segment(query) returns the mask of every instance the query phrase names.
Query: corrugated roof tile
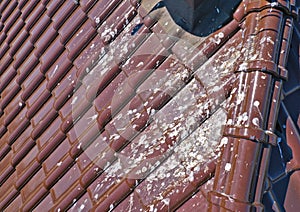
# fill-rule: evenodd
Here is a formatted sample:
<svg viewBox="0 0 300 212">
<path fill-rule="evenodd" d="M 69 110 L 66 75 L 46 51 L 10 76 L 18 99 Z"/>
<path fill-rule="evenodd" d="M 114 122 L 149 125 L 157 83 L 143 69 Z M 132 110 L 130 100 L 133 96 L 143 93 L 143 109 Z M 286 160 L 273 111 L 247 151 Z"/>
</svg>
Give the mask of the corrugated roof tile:
<svg viewBox="0 0 300 212">
<path fill-rule="evenodd" d="M 5 42 L 1 42 L 0 55 L 1 59 L 9 49 L 10 48 L 9 44 L 8 44 Z"/>
<path fill-rule="evenodd" d="M 0 7 L 0 11 L 1 13 L 5 10 L 7 6 L 10 2 L 11 1 L 5 0 L 3 1 L 1 1 Z"/>
<path fill-rule="evenodd" d="M 35 90 L 42 82 L 45 78 L 43 74 L 39 71 L 40 67 L 40 65 L 39 65 L 35 67 L 27 77 L 21 84 L 22 92 L 23 90 L 22 96 L 22 100 L 26 101 Z"/>
<path fill-rule="evenodd" d="M 17 70 L 19 68 L 22 63 L 23 63 L 26 58 L 31 52 L 34 48 L 33 44 L 30 42 L 25 42 L 20 48 L 18 52 L 16 54 L 14 58 L 15 58 L 14 62 L 14 66 Z"/>
<path fill-rule="evenodd" d="M 1 81 L 0 88 L 0 92 L 2 93 L 3 89 L 4 91 L 5 89 L 9 83 L 13 80 L 17 73 L 13 66 L 10 66 L 6 69 L 9 70 L 9 71 L 3 73 L 0 77 L 0 83 Z"/>
<path fill-rule="evenodd" d="M 13 62 L 13 58 L 8 54 L 5 55 L 5 56 L 1 58 L 1 62 L 2 64 L 0 68 L 0 74 L 2 75 L 6 68 Z"/>
<path fill-rule="evenodd" d="M 39 185 L 41 186 L 37 189 L 37 191 L 31 194 L 30 198 L 25 202 L 24 203 L 21 208 L 21 210 L 26 211 L 27 211 L 35 207 L 43 197 L 47 195 L 48 191 L 46 189 L 43 185 Z"/>
<path fill-rule="evenodd" d="M 28 38 L 29 34 L 26 30 L 24 31 L 23 31 L 17 35 L 15 39 L 11 42 L 10 46 L 10 50 L 9 52 L 12 57 L 14 56 L 22 45 L 23 42 Z"/>
<path fill-rule="evenodd" d="M 47 143 L 42 146 L 41 146 L 41 142 L 39 145 L 42 147 L 40 147 L 40 151 L 38 155 L 37 156 L 37 160 L 41 162 L 45 160 L 55 149 L 58 145 L 60 145 L 62 141 L 66 138 L 66 135 L 59 130 L 57 130 L 56 133 L 54 133 L 48 141 Z"/>
<path fill-rule="evenodd" d="M 41 71 L 42 73 L 46 73 L 58 57 L 59 59 L 60 54 L 62 54 L 65 49 L 64 45 L 61 43 L 60 38 L 61 37 L 57 37 L 47 49 L 41 57 L 40 59 L 41 65 Z"/>
<path fill-rule="evenodd" d="M 75 59 L 86 45 L 96 36 L 96 31 L 92 26 L 90 21 L 88 20 L 75 32 L 75 36 L 69 40 L 67 44 L 65 45 L 68 52 L 68 58 L 72 61 L 76 60 Z"/>
<path fill-rule="evenodd" d="M 3 20 L 4 25 L 3 30 L 4 33 L 7 33 L 16 20 L 18 19 L 21 14 L 21 11 L 17 8 L 15 8 L 14 11 L 10 12 L 12 13 L 10 16 L 10 17 L 7 22 L 4 22 Z"/>
<path fill-rule="evenodd" d="M 24 22 L 28 17 L 30 14 L 34 9 L 39 2 L 37 1 L 27 1 L 24 6 L 24 2 L 22 3 L 21 1 L 22 4 L 20 4 L 21 6 L 23 3 L 23 6 L 21 9 L 22 14 L 21 17 Z"/>
<path fill-rule="evenodd" d="M 31 125 L 30 124 L 27 128 L 17 140 L 12 144 L 12 148 L 13 152 L 21 151 L 22 147 L 30 137 L 32 129 L 33 129 Z"/>
<path fill-rule="evenodd" d="M 90 12 L 89 11 L 96 2 L 97 4 L 97 2 L 90 0 L 83 0 L 79 2 L 82 10 L 86 13 Z"/>
<path fill-rule="evenodd" d="M 43 133 L 37 140 L 37 144 L 40 150 L 44 147 L 45 144 L 49 143 L 50 140 L 51 142 L 51 138 L 53 138 L 57 132 L 58 133 L 59 133 L 59 129 L 58 126 L 60 126 L 62 122 L 62 121 L 59 117 L 55 119 L 47 129 L 47 130 L 43 132 Z"/>
<path fill-rule="evenodd" d="M 69 210 L 73 212 L 74 211 L 82 210 L 92 208 L 92 202 L 88 194 L 89 193 L 85 193 L 79 200 L 78 199 Z"/>
<path fill-rule="evenodd" d="M 39 60 L 34 54 L 34 52 L 32 52 L 25 60 L 20 67 L 16 67 L 14 64 L 14 68 L 18 71 L 18 75 L 17 82 L 20 86 L 23 83 L 26 78 L 31 72 L 39 62 Z M 24 98 L 23 100 L 25 100 Z"/>
<path fill-rule="evenodd" d="M 299 115 L 292 100 L 298 97 L 297 68 L 299 35 L 296 23 L 291 22 L 297 11 L 284 1 L 280 1 L 281 5 L 265 1 L 255 2 L 244 0 L 234 15 L 234 19 L 219 30 L 206 37 L 197 37 L 176 26 L 166 8 L 154 1 L 119 0 L 101 1 L 44 1 L 4 1 L 0 2 L 1 20 L 1 85 L 0 136 L 1 143 L 0 158 L 4 168 L 1 172 L 1 181 L 7 183 L 0 190 L 5 188 L 4 196 L 0 198 L 0 208 L 8 210 L 91 210 L 100 211 L 104 209 L 117 211 L 138 210 L 194 210 L 212 207 L 211 202 L 230 208 L 258 208 L 263 206 L 252 202 L 263 202 L 266 208 L 289 208 L 293 206 L 291 195 L 298 195 L 289 188 L 289 199 L 284 203 L 277 191 L 280 183 L 288 179 L 285 163 L 290 170 L 298 169 L 297 147 L 299 124 Z M 253 163 L 249 151 L 262 144 L 246 140 L 250 133 L 255 134 L 249 139 L 263 141 L 268 137 L 274 146 L 277 142 L 274 132 L 282 81 L 278 79 L 285 79 L 289 69 L 290 79 L 284 85 L 283 99 L 278 124 L 282 129 L 275 134 L 283 139 L 279 145 L 272 147 L 272 160 L 266 179 L 272 186 L 265 192 L 263 176 L 268 165 L 269 149 L 264 149 L 259 169 L 254 167 L 252 175 L 237 170 L 246 169 L 234 164 Z M 254 200 L 246 204 L 239 203 L 240 198 L 248 202 L 246 189 L 240 189 L 240 184 L 244 182 L 243 188 L 249 188 L 252 176 L 259 176 Z M 232 127 L 221 128 L 226 112 L 231 116 L 227 124 L 250 125 L 246 128 Z M 226 186 L 231 188 L 217 195 L 233 166 L 235 170 Z M 255 95 L 254 100 L 242 101 L 241 90 Z M 239 148 L 235 146 L 238 156 L 234 159 L 228 146 L 232 143 L 238 144 Z M 289 60 L 287 60 L 292 28 L 294 32 Z M 229 137 L 225 146 L 226 137 L 218 131 L 222 129 L 227 136 L 234 134 L 235 138 Z M 270 98 L 264 98 L 263 93 L 271 93 Z M 231 184 L 232 180 L 239 181 L 238 186 Z M 299 178 L 293 177 L 292 181 L 296 184 Z M 247 82 L 249 87 L 240 87 Z M 240 155 L 246 148 L 247 154 Z M 276 199 L 278 204 L 270 205 Z M 129 166 L 133 160 L 135 167 Z M 238 178 L 242 172 L 244 179 Z M 242 65 L 247 62 L 247 69 Z M 102 183 L 106 188 L 99 188 Z"/>
<path fill-rule="evenodd" d="M 59 198 L 68 188 L 72 186 L 72 184 L 76 182 L 76 181 L 80 176 L 81 174 L 77 165 L 78 164 L 74 164 L 67 172 L 50 190 L 51 193 L 55 200 L 59 199 Z"/>
<path fill-rule="evenodd" d="M 34 146 L 35 145 L 35 141 L 34 141 L 30 138 L 28 138 L 28 139 L 24 141 L 24 143 L 21 148 L 17 151 L 15 152 L 14 157 L 13 157 L 11 162 L 14 167 L 16 167 L 21 160 L 26 156 Z"/>
<path fill-rule="evenodd" d="M 37 139 L 43 132 L 43 131 L 47 129 L 47 128 L 50 124 L 58 115 L 57 111 L 55 109 L 51 108 L 47 115 L 41 120 L 32 132 L 31 136 L 32 136 L 33 139 Z M 52 102 L 51 103 L 52 105 Z"/>
<path fill-rule="evenodd" d="M 52 207 L 54 203 L 52 202 L 54 202 L 51 194 L 49 193 L 37 206 L 33 211 L 39 211 L 44 210 L 48 211 L 51 210 Z"/>
<path fill-rule="evenodd" d="M 84 193 L 86 192 L 81 185 L 76 182 L 58 199 L 56 203 L 52 208 L 54 210 L 65 210 L 76 203 L 77 199 L 78 198 Z"/>
<path fill-rule="evenodd" d="M 6 195 L 3 195 L 1 199 L 0 206 L 2 208 L 6 207 L 12 199 L 18 195 L 19 193 L 16 189 L 15 187 L 11 187 L 5 194 Z"/>
<path fill-rule="evenodd" d="M 37 164 L 35 158 L 38 153 L 38 149 L 37 146 L 34 146 L 26 156 L 22 158 L 22 159 L 18 165 L 16 166 L 16 170 L 18 177 L 18 181 L 16 181 L 16 186 L 17 188 L 21 187 L 26 179 L 26 175 L 29 176 L 31 175 L 31 170 L 36 168 L 33 168 L 32 169 L 32 165 L 34 165 L 33 167 L 36 167 Z M 30 174 L 25 174 L 28 173 Z"/>
<path fill-rule="evenodd" d="M 44 169 L 39 169 L 39 171 L 30 179 L 29 180 L 23 188 L 22 187 L 21 194 L 23 199 L 23 203 L 24 202 L 30 198 L 31 194 L 35 192 L 38 188 L 42 182 L 46 175 L 43 170 Z"/>
<path fill-rule="evenodd" d="M 7 208 L 8 211 L 18 211 L 23 203 L 21 196 L 19 195 L 18 197 L 11 202 Z"/>
<path fill-rule="evenodd" d="M 60 3 L 64 2 L 63 3 L 59 8 L 57 12 L 51 17 L 53 12 L 51 12 L 52 8 L 51 10 L 49 7 L 47 12 L 49 12 L 48 14 L 51 18 L 53 22 L 53 28 L 56 30 L 58 30 L 77 7 L 77 6 L 74 1 L 57 1 L 55 4 L 59 2 Z"/>
<path fill-rule="evenodd" d="M 16 84 L 16 81 L 15 78 L 3 92 L 2 98 L 3 98 L 0 104 L 2 109 L 4 109 L 9 103 L 13 98 L 19 91 L 20 89 L 19 85 Z M 9 88 L 10 88 L 10 90 L 6 89 Z"/>
<path fill-rule="evenodd" d="M 85 13 L 83 12 L 78 7 L 72 14 L 64 23 L 58 31 L 61 37 L 61 43 L 64 44 L 65 44 L 70 40 L 72 35 L 78 30 L 87 19 L 87 17 Z"/>
<path fill-rule="evenodd" d="M 49 17 L 53 17 L 53 16 L 65 1 L 59 0 L 57 1 L 50 1 L 48 5 L 47 3 L 46 9 L 47 7 L 47 14 Z M 71 2 L 72 1 L 68 1 L 67 4 Z"/>
<path fill-rule="evenodd" d="M 10 132 L 9 141 L 10 146 L 17 138 L 30 124 L 28 119 L 24 118 L 15 129 L 11 134 Z M 9 126 L 8 129 L 9 131 Z"/>
<path fill-rule="evenodd" d="M 48 173 L 56 166 L 60 166 L 61 164 L 61 160 L 64 155 L 68 153 L 68 149 L 69 150 L 71 146 L 67 140 L 66 138 L 62 143 L 62 144 L 57 147 L 54 151 L 43 163 L 43 167 L 46 173 Z"/>
<path fill-rule="evenodd" d="M 49 45 L 53 40 L 57 37 L 58 33 L 53 27 L 53 23 L 51 23 L 43 33 L 44 34 L 41 34 L 36 42 L 34 42 L 35 49 L 34 54 L 38 57 L 40 57 L 45 51 Z"/>
<path fill-rule="evenodd" d="M 28 32 L 35 28 L 37 29 L 43 21 L 47 21 L 47 19 L 43 20 L 43 19 L 47 17 L 47 15 L 43 15 L 46 9 L 44 5 L 39 1 L 34 7 L 34 12 L 29 12 L 27 18 L 26 16 L 25 24 L 26 22 L 25 28 Z M 23 15 L 25 13 L 24 11 Z M 37 37 L 39 35 L 38 33 Z M 32 6 L 31 4 L 30 6 Z"/>
<path fill-rule="evenodd" d="M 49 25 L 50 25 L 51 21 L 50 17 L 48 17 L 45 13 L 42 18 L 40 18 L 38 22 L 33 26 L 33 28 L 27 30 L 30 31 L 30 41 L 33 43 L 37 42 L 36 41 Z"/>
<path fill-rule="evenodd" d="M 47 89 L 50 91 L 52 91 L 57 85 L 61 79 L 72 67 L 72 62 L 67 58 L 68 54 L 66 51 L 63 51 L 60 55 L 56 60 L 55 62 L 53 61 L 51 65 L 51 67 L 43 69 L 48 71 L 45 74 L 47 82 L 48 81 L 47 85 Z M 46 56 L 45 58 L 47 60 L 48 60 Z M 48 51 L 51 52 L 51 50 Z"/>
<path fill-rule="evenodd" d="M 22 109 L 25 105 L 26 104 L 22 101 L 20 93 L 19 92 L 12 101 L 8 104 L 4 110 L 5 116 L 6 114 L 6 119 L 4 121 L 4 125 L 7 126 L 10 124 L 17 115 Z"/>
<path fill-rule="evenodd" d="M 1 22 L 4 22 L 2 23 L 6 22 L 6 21 L 10 16 L 13 11 L 17 6 L 18 2 L 16 1 L 10 1 L 9 3 L 4 9 L 1 13 Z"/>
<path fill-rule="evenodd" d="M 14 24 L 12 28 L 7 34 L 7 42 L 9 45 L 11 41 L 15 38 L 22 28 L 23 26 L 24 28 L 25 23 L 22 19 L 18 19 Z"/>
<path fill-rule="evenodd" d="M 96 28 L 102 23 L 106 20 L 107 16 L 114 11 L 115 7 L 116 7 L 123 1 L 119 0 L 108 1 L 100 0 L 102 1 L 97 1 L 92 8 L 88 13 L 88 17 L 92 20 L 95 28 Z"/>
<path fill-rule="evenodd" d="M 46 178 L 45 177 L 44 183 L 47 189 L 51 189 L 52 186 L 67 172 L 70 168 L 72 169 L 71 165 L 73 164 L 73 159 L 69 156 L 71 155 L 65 155 L 63 159 L 61 161 L 61 165 L 59 166 L 54 167 Z M 55 199 L 55 196 L 52 197 Z M 77 169 L 76 170 L 77 172 Z"/>
<path fill-rule="evenodd" d="M 43 122 L 44 118 L 48 116 L 51 112 L 50 112 L 53 108 L 54 99 L 53 98 L 49 98 L 49 100 L 43 104 L 40 110 L 35 114 L 31 120 L 31 123 L 34 128 L 37 128 L 38 125 Z M 50 122 L 51 124 L 51 121 Z"/>
</svg>

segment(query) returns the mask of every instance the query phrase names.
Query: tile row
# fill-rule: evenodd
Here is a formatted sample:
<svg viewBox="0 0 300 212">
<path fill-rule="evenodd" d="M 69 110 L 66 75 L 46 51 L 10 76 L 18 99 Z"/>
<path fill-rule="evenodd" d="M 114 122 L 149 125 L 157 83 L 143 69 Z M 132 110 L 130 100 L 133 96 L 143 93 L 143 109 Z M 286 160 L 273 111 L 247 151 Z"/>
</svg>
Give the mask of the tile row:
<svg viewBox="0 0 300 212">
<path fill-rule="evenodd" d="M 30 98 L 25 103 L 34 109 L 27 111 L 23 110 L 23 111 L 25 111 L 18 116 L 23 117 L 25 112 L 26 112 L 27 116 L 29 119 L 33 116 L 36 111 L 37 108 L 34 107 L 35 104 L 38 108 L 47 99 L 50 93 L 48 91 L 44 92 L 45 88 L 41 85 L 40 87 L 39 85 L 37 92 L 35 92 L 35 95 L 40 94 L 39 101 L 33 101 L 35 102 L 30 101 Z M 28 92 L 32 92 L 33 86 L 37 87 L 36 83 L 39 84 L 44 78 L 44 77 L 41 73 L 37 71 L 38 69 L 42 69 L 42 67 L 37 67 L 35 71 L 31 72 L 30 76 L 24 84 L 22 84 L 24 89 L 26 89 L 31 90 L 26 93 L 23 96 L 24 99 L 26 99 L 31 95 Z M 27 127 L 28 123 L 28 121 L 26 120 L 19 125 L 16 131 L 12 130 L 16 127 L 14 125 L 10 125 L 9 129 L 12 129 L 8 131 L 12 131 L 14 132 L 13 137 L 9 140 L 14 140 L 17 136 L 17 134 L 19 134 Z M 22 50 L 26 53 L 19 54 L 17 58 L 16 66 L 18 67 L 23 62 L 22 60 L 28 55 L 23 55 L 30 51 L 33 46 L 32 44 L 28 43 L 27 43 L 25 47 L 24 46 Z M 49 20 L 46 16 L 41 19 L 40 18 L 40 22 L 37 22 L 37 26 L 36 29 L 40 30 L 40 28 L 44 29 L 47 24 L 49 24 Z M 32 15 L 30 20 L 29 18 L 26 23 L 28 28 L 27 30 L 29 30 L 32 25 L 34 24 L 30 22 L 34 20 L 38 17 L 34 17 Z M 40 116 L 36 115 L 38 116 L 34 116 L 34 118 L 32 121 L 33 125 L 35 125 L 41 120 Z M 24 40 L 24 37 L 28 37 L 28 33 L 23 33 L 18 38 L 17 43 L 21 42 L 18 40 Z M 23 79 L 19 79 L 19 80 L 20 85 L 24 79 L 25 81 L 25 78 L 27 74 L 23 74 Z M 40 33 L 34 31 L 33 27 L 32 32 L 30 31 L 31 34 L 36 35 Z M 27 175 L 31 173 L 35 168 L 30 168 L 29 171 L 24 174 L 28 173 Z M 33 84 L 30 79 L 32 77 L 37 81 Z M 49 103 L 42 108 L 48 108 L 48 104 L 49 106 L 53 103 Z M 44 63 L 48 62 L 45 60 L 43 64 L 42 62 L 42 66 L 45 64 L 45 66 L 49 66 L 49 65 Z M 17 94 L 17 90 L 20 90 L 14 86 L 16 88 L 13 93 Z M 33 42 L 38 38 L 31 38 L 31 42 Z M 24 102 L 19 102 L 18 106 L 19 105 L 24 105 Z M 8 125 L 10 121 L 9 120 L 5 122 L 5 125 Z M 17 51 L 17 47 L 14 47 L 12 55 L 14 51 Z M 37 56 L 39 57 L 42 51 L 41 49 Z M 40 9 L 39 8 L 43 8 L 41 5 L 37 10 L 35 11 L 40 11 Z M 31 143 L 27 140 L 26 145 L 29 146 L 27 145 Z M 16 159 L 12 161 L 17 161 L 21 159 Z M 34 99 L 34 94 L 31 99 L 35 100 Z M 38 137 L 38 135 L 33 135 L 34 137 Z M 10 99 L 5 101 L 8 103 Z M 45 111 L 41 110 L 43 112 L 37 113 L 40 114 Z M 9 79 L 13 76 L 8 76 Z M 53 85 L 50 84 L 50 89 Z M 37 14 L 40 12 L 37 12 L 33 14 Z M 22 151 L 26 150 L 26 149 L 25 147 Z M 28 61 L 32 62 L 32 59 Z M 49 77 L 45 76 L 49 79 L 51 78 Z M 40 90 L 43 93 L 39 93 Z M 4 108 L 5 106 L 6 102 L 3 106 Z M 33 163 L 34 167 L 36 163 Z M 59 42 L 55 42 L 57 43 L 51 45 L 54 45 Z M 23 184 L 19 182 L 20 185 Z M 53 48 L 56 49 L 56 46 Z M 43 61 L 43 57 L 41 57 L 42 59 Z M 35 61 L 33 64 L 35 65 Z M 59 75 L 57 78 L 59 79 Z M 17 101 L 17 97 L 15 101 Z M 27 148 L 28 149 L 30 149 L 30 147 Z M 51 27 L 50 30 L 51 32 Z M 42 43 L 44 42 L 39 42 Z M 43 68 L 46 69 L 45 67 Z M 50 76 L 52 75 L 47 75 Z M 16 163 L 18 162 L 13 162 Z"/>
</svg>

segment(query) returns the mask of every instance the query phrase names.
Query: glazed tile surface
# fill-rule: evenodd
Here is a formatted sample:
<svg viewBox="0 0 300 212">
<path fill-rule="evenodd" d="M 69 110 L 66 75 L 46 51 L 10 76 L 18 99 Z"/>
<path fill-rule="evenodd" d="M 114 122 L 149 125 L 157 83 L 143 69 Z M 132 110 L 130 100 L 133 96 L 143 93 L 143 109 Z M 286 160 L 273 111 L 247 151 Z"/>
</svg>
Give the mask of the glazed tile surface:
<svg viewBox="0 0 300 212">
<path fill-rule="evenodd" d="M 0 210 L 11 211 L 211 211 L 248 211 L 255 209 L 296 211 L 300 210 L 299 198 L 300 172 L 300 51 L 300 25 L 296 18 L 300 1 L 270 1 L 243 0 L 235 12 L 231 21 L 217 31 L 205 37 L 199 37 L 191 34 L 175 24 L 166 8 L 158 6 L 159 0 L 118 0 L 16 1 L 2 0 L 0 7 Z"/>
</svg>

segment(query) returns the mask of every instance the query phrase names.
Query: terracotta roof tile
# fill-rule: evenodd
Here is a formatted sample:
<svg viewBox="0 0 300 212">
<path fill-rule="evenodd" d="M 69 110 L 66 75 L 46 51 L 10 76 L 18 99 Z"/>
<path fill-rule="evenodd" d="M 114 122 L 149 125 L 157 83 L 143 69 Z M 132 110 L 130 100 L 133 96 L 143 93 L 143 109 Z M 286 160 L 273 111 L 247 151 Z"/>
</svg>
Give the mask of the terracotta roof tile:
<svg viewBox="0 0 300 212">
<path fill-rule="evenodd" d="M 19 9 L 15 8 L 11 15 L 10 14 L 9 21 L 4 22 L 4 20 L 3 23 L 4 23 L 3 32 L 7 32 L 6 33 L 8 32 L 10 28 L 13 24 L 19 17 L 21 15 L 21 11 Z"/>
<path fill-rule="evenodd" d="M 36 6 L 39 3 L 35 1 L 30 1 L 32 2 L 20 2 L 19 5 L 20 8 L 18 9 L 21 9 L 22 14 L 21 17 L 24 22 Z M 30 27 L 29 25 L 28 27 Z"/>
<path fill-rule="evenodd" d="M 88 19 L 84 24 L 84 25 L 79 28 L 76 33 L 74 37 L 65 45 L 68 52 L 68 59 L 70 59 L 72 61 L 76 58 L 81 51 L 89 42 L 95 35 L 96 37 L 96 31 L 92 26 L 90 21 Z"/>
<path fill-rule="evenodd" d="M 1 46 L 1 54 L 0 52 L 1 59 L 3 57 L 10 47 L 9 44 L 8 44 L 5 42 L 0 42 L 2 43 Z"/>
<path fill-rule="evenodd" d="M 85 13 L 89 12 L 89 11 L 94 4 L 98 2 L 87 0 L 83 0 L 79 2 L 82 9 Z"/>
<path fill-rule="evenodd" d="M 91 208 L 92 206 L 92 202 L 88 194 L 89 193 L 86 193 L 74 204 L 73 205 L 69 210 L 72 211 L 84 210 L 86 208 Z"/>
<path fill-rule="evenodd" d="M 37 160 L 41 162 L 45 160 L 55 149 L 66 137 L 64 133 L 62 133 L 59 129 L 48 141 L 40 150 L 39 154 L 37 156 Z"/>
<path fill-rule="evenodd" d="M 0 152 L 0 158 L 3 159 L 7 153 L 11 150 L 10 146 L 6 143 L 7 139 L 8 138 L 4 138 L 9 136 L 7 136 L 8 134 L 3 133 L 2 138 L 3 138 L 2 142 L 3 140 L 3 144 Z"/>
<path fill-rule="evenodd" d="M 87 20 L 87 17 L 85 13 L 83 12 L 78 8 L 72 13 L 72 14 L 64 23 L 59 29 L 58 31 L 61 37 L 60 40 L 62 44 L 65 44 L 70 39 L 73 34 L 73 33 L 77 31 L 79 27 L 81 27 L 83 23 Z"/>
<path fill-rule="evenodd" d="M 0 88 L 1 94 L 2 92 L 11 81 L 13 80 L 17 73 L 15 69 L 13 68 L 15 67 L 9 66 L 8 69 L 9 71 L 8 72 L 4 72 L 1 76 L 1 81 Z"/>
<path fill-rule="evenodd" d="M 31 31 L 35 29 L 32 34 L 36 35 L 34 36 L 39 36 L 39 33 L 35 34 L 33 33 L 37 30 L 43 30 L 43 29 L 45 26 L 45 24 L 41 24 L 49 21 L 48 16 L 42 14 L 44 13 L 46 9 L 44 5 L 40 2 L 35 6 L 35 7 L 32 13 L 31 11 L 27 17 L 26 16 L 25 24 L 26 22 L 25 28 L 27 31 Z M 42 27 L 39 27 L 40 26 Z"/>
<path fill-rule="evenodd" d="M 20 194 L 16 199 L 13 200 L 7 208 L 7 210 L 11 211 L 15 211 L 19 210 L 21 205 L 23 204 L 22 199 Z"/>
<path fill-rule="evenodd" d="M 10 2 L 1 13 L 1 22 L 5 23 L 6 21 L 9 17 L 14 9 L 14 7 L 15 9 L 18 3 L 15 1 L 10 1 Z"/>
<path fill-rule="evenodd" d="M 6 115 L 6 119 L 4 121 L 4 125 L 7 126 L 8 126 L 21 110 L 25 104 L 22 100 L 20 94 L 22 93 L 18 93 L 18 95 L 8 104 L 4 110 L 4 114 Z"/>
<path fill-rule="evenodd" d="M 36 66 L 39 62 L 39 60 L 35 55 L 33 51 L 31 54 L 30 53 L 20 67 L 16 67 L 14 63 L 14 67 L 18 72 L 17 82 L 20 86 L 26 78 L 30 73 Z M 22 99 L 25 100 L 27 99 Z"/>
<path fill-rule="evenodd" d="M 10 65 L 13 60 L 13 58 L 8 54 L 5 55 L 5 56 L 1 58 L 1 64 L 2 64 L 0 68 L 0 73 L 3 74 L 3 73 L 8 66 Z"/>
<path fill-rule="evenodd" d="M 294 210 L 299 207 L 296 200 L 299 195 L 296 188 L 299 182 L 299 110 L 295 101 L 299 95 L 299 23 L 293 20 L 299 6 L 295 1 L 280 1 L 276 2 L 243 0 L 229 23 L 206 37 L 195 36 L 176 25 L 162 2 L 146 0 L 54 1 L 44 0 L 40 1 L 1 1 L 0 6 L 0 63 L 0 99 L 0 194 L 0 210 L 104 211 L 156 211 L 192 211 L 222 209 L 232 210 L 260 208 L 263 204 L 265 209 Z M 283 83 L 289 73 L 289 80 Z"/>
<path fill-rule="evenodd" d="M 30 137 L 32 129 L 33 129 L 31 125 L 29 125 L 26 130 L 22 133 L 20 137 L 18 137 L 14 143 L 12 145 L 12 150 L 15 152 L 22 151 L 22 147 Z"/>
<path fill-rule="evenodd" d="M 89 19 L 93 21 L 94 25 L 94 27 L 99 27 L 99 24 L 103 23 L 109 14 L 111 14 L 114 10 L 122 1 L 120 0 L 106 1 L 102 0 L 95 3 L 90 11 L 88 11 L 88 15 Z"/>
<path fill-rule="evenodd" d="M 53 63 L 53 65 L 51 67 L 42 69 L 43 72 L 45 72 L 45 74 L 47 82 L 47 89 L 50 91 L 52 91 L 61 79 L 72 67 L 72 62 L 68 57 L 68 53 L 66 52 L 67 51 L 61 50 L 65 52 L 58 54 L 61 56 L 51 63 Z M 46 67 L 49 65 L 45 64 L 45 68 Z M 51 50 L 49 50 L 49 53 L 51 53 Z M 47 60 L 47 57 L 45 57 L 45 60 Z M 58 45 L 60 46 L 60 42 Z M 54 45 L 54 49 L 56 48 Z"/>
<path fill-rule="evenodd" d="M 2 13 L 6 8 L 9 3 L 9 1 L 8 0 L 6 1 L 2 1 L 1 4 L 1 8 L 0 6 L 1 15 Z"/>
<path fill-rule="evenodd" d="M 52 208 L 54 203 L 53 202 L 52 195 L 49 193 L 37 206 L 34 210 L 37 211 L 44 210 L 48 211 L 52 209 L 50 208 Z"/>
<path fill-rule="evenodd" d="M 12 56 L 18 51 L 24 41 L 28 38 L 29 34 L 27 31 L 22 31 L 22 33 L 18 34 L 18 36 L 11 42 L 10 47 L 9 54 Z"/>
<path fill-rule="evenodd" d="M 52 5 L 47 8 L 48 16 L 52 18 L 51 19 L 53 22 L 53 28 L 56 30 L 58 30 L 77 7 L 77 5 L 73 2 L 75 1 L 55 1 L 57 2 L 53 2 L 53 7 Z M 57 6 L 61 4 L 62 4 L 59 8 Z M 50 9 L 50 7 L 56 8 L 54 9 Z M 51 11 L 53 10 L 53 11 L 57 10 L 55 13 Z M 53 13 L 54 15 L 52 15 Z"/>
<path fill-rule="evenodd" d="M 34 147 L 35 143 L 32 139 L 33 138 L 27 138 L 24 142 L 24 143 L 21 148 L 17 151 L 15 152 L 14 156 L 11 161 L 13 166 L 15 167 L 21 160 L 25 155 L 29 153 L 30 150 Z"/>
</svg>

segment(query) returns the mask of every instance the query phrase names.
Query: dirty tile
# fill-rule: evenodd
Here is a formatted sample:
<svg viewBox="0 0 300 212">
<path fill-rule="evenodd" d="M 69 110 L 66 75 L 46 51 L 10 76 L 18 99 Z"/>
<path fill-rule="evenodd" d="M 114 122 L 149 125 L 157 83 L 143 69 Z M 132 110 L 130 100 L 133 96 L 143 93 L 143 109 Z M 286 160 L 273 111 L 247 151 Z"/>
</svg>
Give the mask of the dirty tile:
<svg viewBox="0 0 300 212">
<path fill-rule="evenodd" d="M 254 176 L 259 176 L 254 201 L 262 201 L 267 210 L 293 210 L 299 206 L 295 203 L 298 193 L 291 188 L 298 183 L 299 158 L 297 154 L 299 123 L 300 118 L 295 102 L 298 96 L 299 44 L 299 23 L 291 18 L 290 8 L 295 12 L 299 5 L 293 1 L 291 7 L 285 2 L 266 2 L 262 3 L 243 1 L 226 25 L 206 37 L 195 36 L 176 25 L 163 2 L 146 0 L 54 1 L 6 1 L 0 1 L 0 63 L 0 100 L 0 166 L 4 168 L 0 172 L 0 210 L 15 211 L 39 211 L 43 210 L 64 211 L 110 210 L 119 211 L 199 211 L 218 203 L 228 209 L 248 207 L 240 203 L 249 201 L 247 190 Z M 246 154 L 257 149 L 256 154 L 263 152 L 260 169 L 255 166 L 255 154 Z M 276 147 L 259 149 L 268 137 L 274 140 L 273 145 L 279 142 Z M 261 180 L 265 169 L 270 166 L 265 182 Z M 282 81 L 287 72 L 290 76 L 288 80 Z M 279 109 L 278 123 L 274 123 Z M 287 186 L 280 190 L 278 184 Z M 266 182 L 269 190 L 263 190 Z"/>
</svg>

